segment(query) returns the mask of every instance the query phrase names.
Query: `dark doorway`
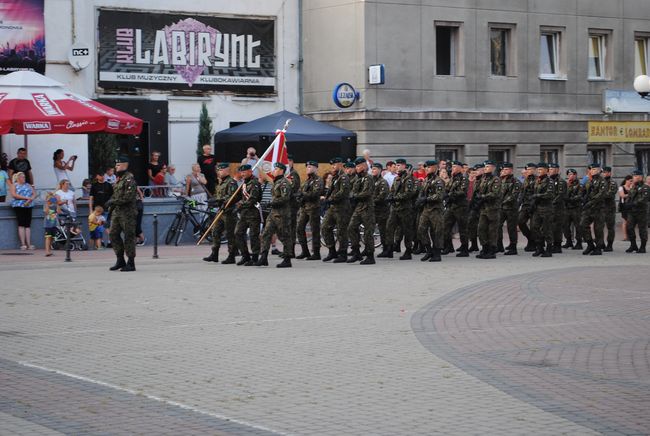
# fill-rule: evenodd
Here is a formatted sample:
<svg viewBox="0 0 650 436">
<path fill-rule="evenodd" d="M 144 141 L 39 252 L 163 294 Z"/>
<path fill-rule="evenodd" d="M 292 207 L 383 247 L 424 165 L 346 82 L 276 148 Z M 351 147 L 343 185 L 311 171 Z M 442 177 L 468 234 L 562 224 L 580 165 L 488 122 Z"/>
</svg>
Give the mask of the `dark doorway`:
<svg viewBox="0 0 650 436">
<path fill-rule="evenodd" d="M 140 135 L 120 135 L 118 141 L 119 153 L 128 156 L 129 160 L 129 170 L 135 177 L 139 186 L 145 186 L 150 184 L 146 172 L 149 153 L 149 132 L 150 126 L 148 122 L 143 123 L 143 129 Z"/>
</svg>

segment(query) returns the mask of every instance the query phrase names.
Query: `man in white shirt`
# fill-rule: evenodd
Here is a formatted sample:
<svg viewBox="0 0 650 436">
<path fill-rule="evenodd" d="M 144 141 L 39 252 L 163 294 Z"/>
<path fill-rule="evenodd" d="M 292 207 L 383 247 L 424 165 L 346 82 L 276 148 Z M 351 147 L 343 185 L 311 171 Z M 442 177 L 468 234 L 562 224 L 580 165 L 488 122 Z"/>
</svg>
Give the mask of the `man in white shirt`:
<svg viewBox="0 0 650 436">
<path fill-rule="evenodd" d="M 397 175 L 395 162 L 391 161 L 388 161 L 386 165 L 387 172 L 386 172 L 383 177 L 387 182 L 390 188 L 391 187 L 392 187 L 393 182 Z"/>
<path fill-rule="evenodd" d="M 370 171 L 372 170 L 373 160 L 371 159 L 370 150 L 368 149 L 364 149 L 362 153 L 368 167 L 368 171 Z"/>
</svg>

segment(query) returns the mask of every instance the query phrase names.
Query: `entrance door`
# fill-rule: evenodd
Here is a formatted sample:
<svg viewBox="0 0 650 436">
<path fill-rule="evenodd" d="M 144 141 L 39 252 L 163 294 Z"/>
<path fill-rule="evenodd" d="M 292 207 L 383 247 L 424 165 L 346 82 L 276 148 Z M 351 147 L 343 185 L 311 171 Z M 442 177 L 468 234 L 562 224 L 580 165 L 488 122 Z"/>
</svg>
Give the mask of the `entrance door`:
<svg viewBox="0 0 650 436">
<path fill-rule="evenodd" d="M 134 175 L 139 186 L 147 186 L 149 183 L 146 171 L 149 158 L 149 129 L 150 127 L 148 122 L 144 122 L 142 131 L 140 135 L 121 135 L 119 141 L 120 154 L 127 155 L 129 159 L 129 171 Z"/>
</svg>

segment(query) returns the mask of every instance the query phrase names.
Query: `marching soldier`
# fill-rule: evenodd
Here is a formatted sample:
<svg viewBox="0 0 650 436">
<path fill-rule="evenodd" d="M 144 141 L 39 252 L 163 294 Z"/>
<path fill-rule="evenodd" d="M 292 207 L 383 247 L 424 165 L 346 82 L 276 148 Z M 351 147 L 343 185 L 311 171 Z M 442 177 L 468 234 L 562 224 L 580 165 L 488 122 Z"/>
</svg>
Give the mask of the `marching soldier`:
<svg viewBox="0 0 650 436">
<path fill-rule="evenodd" d="M 111 215 L 110 238 L 112 246 L 117 258 L 116 264 L 108 269 L 112 271 L 119 270 L 123 272 L 130 272 L 136 270 L 134 260 L 136 253 L 136 226 L 137 210 L 136 206 L 137 192 L 137 183 L 132 173 L 128 172 L 129 161 L 127 157 L 121 156 L 116 159 L 115 172 L 117 180 L 113 188 L 113 194 L 110 201 L 109 211 Z M 125 252 L 128 259 L 126 263 L 124 257 Z"/>
<path fill-rule="evenodd" d="M 320 260 L 320 199 L 324 191 L 324 184 L 322 179 L 318 174 L 318 162 L 314 161 L 307 161 L 306 168 L 307 178 L 301 187 L 298 198 L 301 205 L 298 216 L 297 227 L 297 237 L 302 249 L 302 253 L 296 259 Z M 308 222 L 310 225 L 312 236 L 312 253 L 310 254 L 308 247 L 306 233 L 306 226 Z"/>
<path fill-rule="evenodd" d="M 285 247 L 283 255 L 289 253 L 292 259 L 295 257 L 296 230 L 297 224 L 297 216 L 300 206 L 297 199 L 301 186 L 301 180 L 297 171 L 295 170 L 294 165 L 293 155 L 288 154 L 287 158 L 288 158 L 287 178 L 291 185 L 292 189 L 292 198 L 290 203 L 291 207 L 291 219 L 290 246 L 288 251 Z"/>
<path fill-rule="evenodd" d="M 468 244 L 467 219 L 468 213 L 468 201 L 467 197 L 468 193 L 469 181 L 468 177 L 463 172 L 463 166 L 461 162 L 456 161 L 452 161 L 451 165 L 451 177 L 447 187 L 447 207 L 444 220 L 445 224 L 445 237 L 451 237 L 454 224 L 456 224 L 458 228 L 461 245 L 455 257 L 469 257 Z"/>
<path fill-rule="evenodd" d="M 524 179 L 522 190 L 521 206 L 518 219 L 518 224 L 522 234 L 527 238 L 527 244 L 524 249 L 525 252 L 532 252 L 536 251 L 537 236 L 531 233 L 531 229 L 529 226 L 532 220 L 533 210 L 533 201 L 532 197 L 535 189 L 536 179 L 535 171 L 537 170 L 537 165 L 534 163 L 527 163 L 524 172 Z"/>
<path fill-rule="evenodd" d="M 582 242 L 580 222 L 582 202 L 583 198 L 583 187 L 578 179 L 576 169 L 569 169 L 566 173 L 568 178 L 567 183 L 566 207 L 564 225 L 564 234 L 566 241 L 562 248 L 572 248 L 576 250 L 582 250 Z M 575 232 L 575 246 L 573 243 L 573 235 Z"/>
<path fill-rule="evenodd" d="M 348 161 L 343 164 L 344 171 L 348 178 L 350 185 L 351 187 L 357 175 L 356 171 L 356 167 L 353 161 Z"/>
<path fill-rule="evenodd" d="M 283 163 L 277 162 L 274 165 L 273 174 L 274 180 L 272 190 L 271 211 L 265 224 L 262 239 L 261 253 L 259 259 L 256 264 L 258 266 L 268 266 L 268 255 L 273 234 L 277 234 L 283 245 L 283 249 L 284 253 L 282 262 L 275 267 L 280 268 L 285 268 L 292 267 L 290 245 L 292 239 L 290 235 L 291 229 L 291 201 L 293 196 L 291 183 L 284 175 L 287 168 Z"/>
<path fill-rule="evenodd" d="M 615 239 L 616 215 L 616 199 L 618 191 L 618 187 L 616 183 L 612 178 L 612 169 L 608 165 L 603 168 L 603 178 L 606 185 L 606 192 L 603 204 L 603 213 L 604 223 L 607 229 L 607 244 L 603 250 L 605 252 L 613 252 L 613 243 Z"/>
<path fill-rule="evenodd" d="M 374 208 L 373 189 L 374 183 L 371 176 L 367 173 L 368 167 L 366 160 L 362 157 L 358 157 L 354 162 L 357 176 L 354 179 L 351 191 L 350 198 L 353 210 L 347 231 L 351 242 L 352 249 L 352 253 L 351 257 L 347 259 L 347 263 L 353 263 L 361 260 L 360 264 L 363 265 L 375 264 L 374 253 L 374 233 L 375 223 Z M 360 253 L 360 225 L 364 225 L 364 252 Z M 366 258 L 362 259 L 365 254 Z"/>
<path fill-rule="evenodd" d="M 555 190 L 551 180 L 548 176 L 548 164 L 540 162 L 537 166 L 537 171 L 538 177 L 535 183 L 531 201 L 532 220 L 531 229 L 531 235 L 537 236 L 536 246 L 536 250 L 533 254 L 534 257 L 552 257 L 553 235 L 553 200 L 555 196 Z"/>
<path fill-rule="evenodd" d="M 565 216 L 565 207 L 567 187 L 566 181 L 560 177 L 559 170 L 560 166 L 556 163 L 549 163 L 549 177 L 554 188 L 553 210 L 553 214 L 552 218 L 553 222 L 553 242 L 552 253 L 562 253 L 562 244 L 563 228 Z"/>
<path fill-rule="evenodd" d="M 650 186 L 643 183 L 643 173 L 640 171 L 633 171 L 633 184 L 626 202 L 625 206 L 628 213 L 627 224 L 627 235 L 630 242 L 630 246 L 625 253 L 631 253 L 636 251 L 638 253 L 646 253 L 646 246 L 648 238 L 648 207 L 650 203 Z M 636 240 L 635 227 L 639 227 L 640 245 L 637 247 Z"/>
<path fill-rule="evenodd" d="M 471 243 L 471 245 L 468 251 L 470 252 L 479 251 L 478 242 L 478 226 L 480 215 L 480 205 L 478 199 L 479 191 L 479 187 L 483 178 L 484 164 L 481 163 L 474 166 L 469 179 L 469 191 L 471 191 L 469 201 L 468 229 L 468 238 Z"/>
<path fill-rule="evenodd" d="M 427 175 L 423 185 L 421 194 L 418 198 L 418 202 L 423 202 L 423 209 L 418 224 L 418 237 L 426 252 L 421 261 L 437 262 L 441 261 L 441 250 L 444 244 L 444 226 L 443 203 L 445 196 L 445 184 L 443 180 L 439 178 L 437 173 L 438 161 L 434 160 L 430 160 L 425 163 Z"/>
<path fill-rule="evenodd" d="M 237 209 L 239 212 L 239 220 L 236 225 L 235 230 L 235 238 L 237 247 L 242 256 L 237 265 L 253 266 L 257 264 L 258 258 L 260 251 L 260 232 L 261 222 L 260 213 L 256 206 L 260 202 L 262 193 L 261 186 L 257 178 L 253 176 L 252 167 L 248 164 L 242 164 L 239 169 L 242 179 L 242 194 L 237 204 Z M 252 259 L 247 246 L 246 239 L 246 233 L 248 229 L 252 255 Z"/>
<path fill-rule="evenodd" d="M 384 254 L 387 246 L 389 245 L 386 224 L 388 219 L 389 207 L 387 200 L 390 189 L 388 183 L 381 175 L 383 169 L 381 163 L 373 163 L 372 168 L 373 192 L 373 197 L 375 216 L 375 221 L 379 231 L 382 248 L 382 252 L 376 257 L 385 257 Z"/>
<path fill-rule="evenodd" d="M 329 252 L 323 260 L 325 262 L 332 260 L 336 263 L 343 263 L 347 261 L 347 257 L 348 235 L 347 231 L 349 212 L 349 199 L 350 187 L 349 178 L 342 169 L 343 162 L 341 158 L 334 158 L 330 161 L 332 178 L 330 187 L 322 198 L 329 206 L 323 220 L 322 227 L 322 234 Z M 335 242 L 334 231 L 335 227 L 337 231 Z M 339 249 L 337 253 L 336 246 L 337 241 Z"/>
<path fill-rule="evenodd" d="M 496 166 L 495 162 L 488 160 L 485 164 L 484 172 L 478 190 L 477 198 L 480 206 L 480 212 L 478 232 L 482 250 L 476 257 L 482 259 L 496 259 L 498 227 L 500 223 L 501 193 L 501 179 L 494 174 Z"/>
<path fill-rule="evenodd" d="M 602 249 L 604 246 L 604 222 L 602 213 L 603 203 L 605 197 L 607 193 L 607 186 L 600 173 L 601 169 L 600 164 L 594 163 L 588 166 L 589 171 L 588 175 L 589 179 L 585 185 L 584 194 L 583 206 L 581 218 L 581 229 L 583 238 L 587 245 L 586 249 L 583 251 L 583 255 L 602 255 Z M 592 237 L 591 228 L 592 223 L 594 230 L 594 237 Z"/>
<path fill-rule="evenodd" d="M 416 193 L 415 184 L 412 177 L 407 173 L 407 164 L 405 159 L 397 159 L 396 162 L 398 171 L 398 175 L 394 180 L 389 196 L 389 200 L 392 204 L 387 225 L 390 232 L 399 226 L 404 237 L 406 250 L 404 254 L 400 256 L 400 260 L 411 260 L 414 235 L 413 218 L 413 200 Z M 393 235 L 393 246 L 396 246 L 400 243 L 401 236 L 396 232 Z M 393 258 L 391 246 L 391 250 L 387 250 L 387 257 Z"/>
<path fill-rule="evenodd" d="M 238 188 L 237 182 L 230 176 L 230 168 L 228 163 L 221 163 L 217 165 L 218 171 L 218 177 L 220 181 L 216 188 L 214 200 L 217 206 L 221 208 L 222 214 L 220 219 L 214 226 L 212 232 L 212 245 L 211 254 L 202 260 L 209 262 L 218 262 L 219 258 L 219 251 L 222 236 L 225 230 L 228 246 L 228 257 L 220 263 L 225 264 L 231 264 L 235 263 L 235 229 L 237 221 L 237 210 L 236 206 L 237 198 L 233 199 L 226 208 L 226 204 Z"/>
<path fill-rule="evenodd" d="M 498 238 L 499 252 L 503 247 L 503 224 L 506 223 L 510 244 L 504 248 L 504 255 L 517 255 L 517 246 L 518 234 L 517 230 L 518 220 L 519 202 L 522 189 L 522 184 L 513 174 L 513 164 L 509 162 L 505 162 L 501 173 L 502 183 L 502 199 L 500 225 L 498 227 L 499 234 Z"/>
</svg>

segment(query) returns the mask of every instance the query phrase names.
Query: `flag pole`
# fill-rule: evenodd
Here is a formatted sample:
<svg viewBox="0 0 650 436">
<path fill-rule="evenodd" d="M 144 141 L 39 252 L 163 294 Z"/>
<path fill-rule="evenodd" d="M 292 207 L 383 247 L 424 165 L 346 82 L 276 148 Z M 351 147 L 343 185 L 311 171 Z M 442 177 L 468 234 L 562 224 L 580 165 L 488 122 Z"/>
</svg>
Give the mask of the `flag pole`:
<svg viewBox="0 0 650 436">
<path fill-rule="evenodd" d="M 244 184 L 242 183 L 237 189 L 231 196 L 226 203 L 221 209 L 219 213 L 215 217 L 211 224 L 206 230 L 202 236 L 199 240 L 196 245 L 200 245 L 207 236 L 210 233 L 221 217 L 226 209 L 228 208 L 234 199 L 242 188 Z M 260 165 L 269 153 L 272 148 L 275 140 L 273 142 L 259 159 L 252 169 L 254 172 Z M 291 119 L 287 119 L 281 131 L 283 134 L 288 127 Z"/>
</svg>

